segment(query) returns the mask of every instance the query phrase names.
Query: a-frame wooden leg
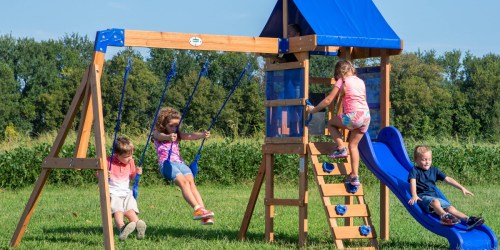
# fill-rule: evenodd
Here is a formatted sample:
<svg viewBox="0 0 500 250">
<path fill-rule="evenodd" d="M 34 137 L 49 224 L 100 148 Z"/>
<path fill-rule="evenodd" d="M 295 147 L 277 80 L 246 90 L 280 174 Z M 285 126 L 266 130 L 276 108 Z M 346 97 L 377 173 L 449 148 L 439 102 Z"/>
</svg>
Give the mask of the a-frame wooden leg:
<svg viewBox="0 0 500 250">
<path fill-rule="evenodd" d="M 50 174 L 52 169 L 48 168 L 42 168 L 41 172 L 36 183 L 29 200 L 21 217 L 10 243 L 11 248 L 19 245 L 25 232 L 25 231 L 40 197 L 42 191 Z M 81 104 L 84 92 L 87 86 L 87 74 L 85 74 L 77 90 L 60 129 L 49 154 L 49 157 L 56 157 L 59 153 L 63 145 L 69 130 L 80 105 Z"/>
<path fill-rule="evenodd" d="M 105 147 L 104 120 L 102 110 L 101 88 L 98 70 L 99 70 L 98 65 L 94 65 L 91 70 L 90 78 L 90 82 L 92 98 L 92 104 L 94 116 L 94 131 L 96 151 L 96 156 L 100 161 L 100 170 L 98 170 L 98 176 L 100 195 L 101 212 L 105 249 L 114 249 L 114 243 L 110 203 L 110 199 L 108 181 L 107 163 Z"/>
<path fill-rule="evenodd" d="M 307 242 L 308 228 L 308 223 L 307 225 L 308 217 L 307 213 L 308 211 L 308 159 L 307 155 L 303 155 L 300 157 L 299 176 L 299 202 L 300 200 L 299 209 L 299 246 L 301 247 L 305 246 Z"/>
<path fill-rule="evenodd" d="M 76 140 L 76 144 L 74 154 L 75 158 L 85 158 L 87 154 L 93 118 L 92 102 L 90 85 L 88 85 L 86 89 L 81 112 L 79 128 L 78 129 L 78 134 Z"/>
<path fill-rule="evenodd" d="M 243 240 L 247 237 L 246 236 L 253 212 L 261 189 L 265 174 L 265 160 L 264 158 L 261 162 L 253 187 L 246 210 L 240 229 L 238 237 L 238 239 Z"/>
<path fill-rule="evenodd" d="M 51 171 L 51 169 L 42 169 L 31 195 L 29 200 L 26 206 L 22 216 L 18 224 L 12 239 L 11 238 L 10 247 L 17 247 L 19 244 L 23 236 L 29 222 L 34 211 L 36 205 L 40 197 L 41 193 Z"/>
</svg>

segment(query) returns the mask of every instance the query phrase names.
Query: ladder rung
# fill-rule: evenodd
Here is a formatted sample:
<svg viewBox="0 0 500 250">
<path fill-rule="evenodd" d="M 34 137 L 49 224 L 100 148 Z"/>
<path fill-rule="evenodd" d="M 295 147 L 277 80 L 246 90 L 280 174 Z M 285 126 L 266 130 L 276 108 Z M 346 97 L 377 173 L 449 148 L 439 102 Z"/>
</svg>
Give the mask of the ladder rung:
<svg viewBox="0 0 500 250">
<path fill-rule="evenodd" d="M 374 227 L 372 225 L 371 228 L 371 232 L 367 235 L 366 236 L 362 235 L 361 234 L 359 230 L 360 226 L 343 226 L 341 227 L 333 227 L 333 231 L 335 236 L 335 239 L 339 240 L 348 239 L 365 239 L 363 238 L 369 239 L 373 238 Z"/>
<path fill-rule="evenodd" d="M 350 164 L 346 163 L 332 163 L 330 164 L 334 164 L 335 167 L 332 172 L 329 173 L 324 171 L 323 168 L 323 163 L 315 163 L 314 166 L 316 170 L 317 175 L 320 176 L 331 176 L 342 175 L 346 175 L 351 172 L 351 169 Z"/>
<path fill-rule="evenodd" d="M 356 217 L 369 217 L 367 205 L 365 204 L 352 204 L 350 205 L 345 205 L 347 209 L 344 215 L 340 215 L 336 213 L 336 205 L 331 205 L 327 206 L 328 213 L 330 218 L 335 218 Z"/>
<path fill-rule="evenodd" d="M 323 194 L 326 197 L 341 196 L 363 196 L 363 187 L 361 184 L 358 189 L 356 193 L 349 193 L 346 189 L 345 184 L 322 184 L 321 187 Z"/>
<path fill-rule="evenodd" d="M 332 153 L 335 149 L 336 148 L 336 144 L 331 142 L 317 142 L 313 143 L 309 143 L 309 146 L 311 150 L 311 154 L 314 155 L 327 155 Z M 344 146 L 346 147 L 348 146 L 348 142 L 344 142 Z"/>
</svg>

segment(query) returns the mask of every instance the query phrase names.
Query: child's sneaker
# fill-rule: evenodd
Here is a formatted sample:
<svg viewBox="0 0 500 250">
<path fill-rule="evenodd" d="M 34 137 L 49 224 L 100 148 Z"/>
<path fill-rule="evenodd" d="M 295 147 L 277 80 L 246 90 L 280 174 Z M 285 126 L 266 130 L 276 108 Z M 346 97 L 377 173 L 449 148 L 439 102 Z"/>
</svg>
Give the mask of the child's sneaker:
<svg viewBox="0 0 500 250">
<path fill-rule="evenodd" d="M 138 220 L 136 224 L 137 235 L 137 239 L 141 240 L 144 239 L 145 235 L 146 227 L 147 227 L 146 223 L 142 220 Z"/>
<path fill-rule="evenodd" d="M 349 184 L 353 186 L 357 187 L 361 185 L 359 176 L 355 176 L 351 178 L 349 175 L 347 177 L 346 175 L 345 181 L 344 179 L 345 184 Z"/>
<path fill-rule="evenodd" d="M 200 225 L 213 225 L 214 223 L 214 222 L 213 218 L 204 218 L 206 219 L 202 219 L 200 223 L 202 224 Z"/>
<path fill-rule="evenodd" d="M 447 213 L 442 216 L 441 215 L 440 224 L 448 226 L 451 226 L 460 223 L 460 220 L 451 214 L 449 213 Z"/>
<path fill-rule="evenodd" d="M 214 217 L 214 213 L 211 211 L 207 210 L 204 208 L 198 208 L 193 214 L 193 220 L 199 220 L 207 218 L 211 218 Z"/>
<path fill-rule="evenodd" d="M 327 156 L 330 158 L 335 158 L 333 159 L 340 158 L 346 158 L 348 155 L 347 148 L 345 147 L 341 148 L 343 149 L 338 148 L 332 153 Z"/>
<path fill-rule="evenodd" d="M 127 239 L 128 235 L 133 232 L 136 228 L 136 223 L 134 222 L 129 222 L 129 223 L 123 226 L 120 231 L 119 238 L 119 239 L 123 241 Z"/>
<path fill-rule="evenodd" d="M 466 231 L 467 230 L 468 231 L 483 224 L 484 223 L 484 219 L 480 216 L 478 217 L 473 216 L 469 217 L 466 223 L 467 227 Z"/>
</svg>

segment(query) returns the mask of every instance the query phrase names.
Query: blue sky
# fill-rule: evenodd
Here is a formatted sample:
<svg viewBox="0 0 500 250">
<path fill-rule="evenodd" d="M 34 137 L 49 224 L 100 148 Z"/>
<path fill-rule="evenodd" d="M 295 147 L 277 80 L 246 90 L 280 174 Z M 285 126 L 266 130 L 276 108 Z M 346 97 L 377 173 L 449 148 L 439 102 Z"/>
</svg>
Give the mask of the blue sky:
<svg viewBox="0 0 500 250">
<path fill-rule="evenodd" d="M 112 28 L 174 32 L 253 36 L 258 36 L 269 16 L 276 2 L 272 0 L 154 0 L 122 0 L 88 0 L 84 1 L 60 0 L 37 1 L 32 0 L 4 1 L 0 5 L 0 35 L 11 34 L 15 37 L 31 37 L 37 40 L 59 39 L 66 34 L 76 33 L 87 36 L 93 41 L 96 31 Z M 434 49 L 440 54 L 455 49 L 470 51 L 473 55 L 482 56 L 490 52 L 500 55 L 500 30 L 499 26 L 500 0 L 465 1 L 457 0 L 426 0 L 412 1 L 390 0 L 373 0 L 390 25 L 404 42 L 405 51 L 409 52 Z M 111 49 L 107 53 L 113 53 Z"/>
</svg>

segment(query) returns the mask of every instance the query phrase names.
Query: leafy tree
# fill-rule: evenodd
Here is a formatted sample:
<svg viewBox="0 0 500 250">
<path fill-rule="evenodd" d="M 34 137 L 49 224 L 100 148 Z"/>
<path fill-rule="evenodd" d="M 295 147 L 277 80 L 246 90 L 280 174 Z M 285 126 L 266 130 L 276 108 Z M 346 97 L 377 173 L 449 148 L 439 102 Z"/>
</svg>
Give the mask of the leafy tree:
<svg viewBox="0 0 500 250">
<path fill-rule="evenodd" d="M 10 127 L 14 129 L 23 127 L 22 123 L 14 125 L 13 122 L 22 122 L 19 120 L 20 112 L 19 106 L 20 92 L 17 83 L 14 78 L 13 70 L 4 62 L 0 62 L 0 93 L 2 93 L 2 98 L 0 98 L 0 117 L 3 117 L 0 120 L 0 131 L 3 131 L 0 134 L 0 139 L 4 139 L 6 128 L 10 123 Z"/>
</svg>

